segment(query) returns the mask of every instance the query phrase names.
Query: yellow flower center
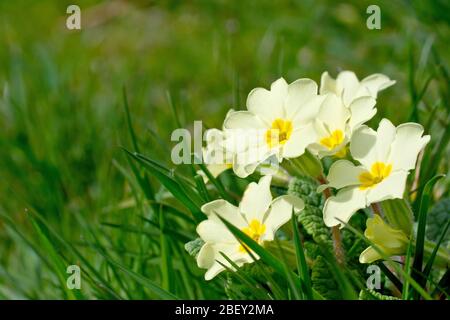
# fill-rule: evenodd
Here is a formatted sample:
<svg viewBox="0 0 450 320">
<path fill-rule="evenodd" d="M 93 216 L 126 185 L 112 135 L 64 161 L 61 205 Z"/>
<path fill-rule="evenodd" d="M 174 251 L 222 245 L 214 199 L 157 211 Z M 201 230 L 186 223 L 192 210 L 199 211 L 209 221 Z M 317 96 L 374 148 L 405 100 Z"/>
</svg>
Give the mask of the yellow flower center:
<svg viewBox="0 0 450 320">
<path fill-rule="evenodd" d="M 346 146 L 342 148 L 339 151 L 334 154 L 335 157 L 340 158 L 341 158 L 341 159 L 346 157 L 348 152 L 348 147 Z"/>
<path fill-rule="evenodd" d="M 370 173 L 369 171 L 364 172 L 359 175 L 359 181 L 361 182 L 360 189 L 363 190 L 372 187 L 377 184 L 390 175 L 392 168 L 392 164 L 386 164 L 382 162 L 375 162 L 371 167 Z"/>
<path fill-rule="evenodd" d="M 291 121 L 278 118 L 278 119 L 274 120 L 272 124 L 271 128 L 266 131 L 266 141 L 269 147 L 271 148 L 280 144 L 284 144 L 290 137 L 292 133 L 293 129 Z"/>
<path fill-rule="evenodd" d="M 243 228 L 242 231 L 244 233 L 255 241 L 259 243 L 262 236 L 265 232 L 266 230 L 266 226 L 258 220 L 256 219 L 252 219 L 254 220 L 251 220 L 248 226 L 248 227 Z M 243 245 L 239 245 L 239 251 L 243 252 L 247 252 Z"/>
<path fill-rule="evenodd" d="M 342 131 L 343 130 L 336 129 L 338 130 L 333 131 L 329 136 L 324 138 L 320 140 L 320 144 L 321 144 L 326 147 L 330 150 L 334 149 L 334 148 L 342 143 L 344 139 L 344 135 Z"/>
</svg>

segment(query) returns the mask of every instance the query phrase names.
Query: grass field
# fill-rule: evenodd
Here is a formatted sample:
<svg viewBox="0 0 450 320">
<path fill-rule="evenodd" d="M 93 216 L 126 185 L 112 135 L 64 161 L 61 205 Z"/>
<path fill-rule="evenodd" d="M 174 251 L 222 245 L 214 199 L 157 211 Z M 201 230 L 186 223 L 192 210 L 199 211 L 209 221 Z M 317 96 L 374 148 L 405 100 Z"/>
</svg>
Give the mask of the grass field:
<svg viewBox="0 0 450 320">
<path fill-rule="evenodd" d="M 373 127 L 383 118 L 389 118 L 395 125 L 410 121 L 421 123 L 431 138 L 416 176 L 418 191 L 407 196 L 417 216 L 422 199 L 422 209 L 443 207 L 438 229 L 450 219 L 450 207 L 442 202 L 450 196 L 449 162 L 450 156 L 450 55 L 448 44 L 450 40 L 449 5 L 447 1 L 381 1 L 381 30 L 369 30 L 366 26 L 368 1 L 198 1 L 80 1 L 82 30 L 66 30 L 66 7 L 74 1 L 16 1 L 0 1 L 0 299 L 192 299 L 263 298 L 251 288 L 236 288 L 232 277 L 224 273 L 209 282 L 204 280 L 204 273 L 184 248 L 185 243 L 198 237 L 189 207 L 163 182 L 197 187 L 190 166 L 176 166 L 170 161 L 171 132 L 181 126 L 192 130 L 194 120 L 202 120 L 206 128 L 220 128 L 228 109 L 244 110 L 247 95 L 253 87 L 267 87 L 281 75 L 289 82 L 305 76 L 319 82 L 321 73 L 326 70 L 334 76 L 341 70 L 352 70 L 361 78 L 374 73 L 382 73 L 397 81 L 395 85 L 380 94 L 377 103 L 378 113 L 368 124 Z M 434 287 L 448 272 L 445 266 L 430 273 L 428 283 L 413 277 L 411 286 L 406 274 L 402 298 L 418 298 L 422 286 L 431 296 Z M 66 267 L 80 265 L 82 290 L 68 290 Z M 277 276 L 269 269 L 271 298 L 298 298 L 294 293 L 277 287 Z M 225 174 L 220 178 L 227 190 L 241 195 L 247 182 Z M 358 298 L 359 286 L 338 273 L 336 282 L 344 281 L 345 289 L 340 298 Z M 126 153 L 124 149 L 141 154 L 163 165 L 162 176 L 153 161 L 146 165 Z M 425 184 L 438 174 L 447 174 L 430 191 L 424 190 Z M 210 199 L 219 198 L 213 187 L 208 190 Z M 441 248 L 449 245 L 448 233 Z M 429 203 L 424 205 L 423 196 L 430 196 Z"/>
</svg>

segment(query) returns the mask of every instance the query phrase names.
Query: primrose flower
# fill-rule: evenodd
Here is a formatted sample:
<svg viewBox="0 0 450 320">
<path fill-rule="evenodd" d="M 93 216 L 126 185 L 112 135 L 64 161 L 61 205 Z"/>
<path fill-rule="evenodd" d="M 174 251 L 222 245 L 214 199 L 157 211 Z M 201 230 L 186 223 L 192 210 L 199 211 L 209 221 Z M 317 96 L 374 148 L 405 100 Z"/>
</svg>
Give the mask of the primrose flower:
<svg viewBox="0 0 450 320">
<path fill-rule="evenodd" d="M 329 184 L 318 187 L 319 192 L 328 187 L 342 189 L 335 195 L 326 200 L 323 211 L 325 224 L 330 227 L 346 223 L 357 210 L 368 206 L 373 203 L 389 199 L 402 198 L 404 193 L 406 180 L 409 170 L 414 168 L 418 154 L 430 140 L 430 135 L 422 136 L 424 129 L 419 123 L 403 123 L 396 128 L 389 120 L 384 119 L 380 122 L 377 132 L 364 125 L 357 129 L 352 136 L 350 144 L 350 152 L 353 158 L 361 164 L 356 166 L 352 162 L 345 160 L 336 161 L 330 168 L 327 178 Z"/>
<path fill-rule="evenodd" d="M 387 256 L 401 255 L 401 254 L 405 253 L 409 239 L 403 231 L 393 228 L 384 222 L 379 215 L 374 215 L 374 217 L 368 219 L 366 223 L 367 227 L 364 234 L 366 238 L 372 242 L 381 251 Z M 371 246 L 370 246 L 361 253 L 359 259 L 360 263 L 370 263 L 383 258 L 381 254 Z"/>
<path fill-rule="evenodd" d="M 224 134 L 221 130 L 215 129 L 210 129 L 205 132 L 206 142 L 206 146 L 202 150 L 203 156 L 203 160 L 211 174 L 215 177 L 219 176 L 223 172 L 231 168 L 232 168 L 233 154 L 229 152 L 225 149 L 223 145 L 224 139 Z M 209 181 L 204 172 L 200 170 L 198 174 L 202 175 L 205 182 Z"/>
<path fill-rule="evenodd" d="M 374 107 L 376 103 L 375 99 L 369 96 L 360 97 L 352 101 L 348 107 L 344 105 L 342 98 L 333 93 L 329 93 L 325 99 L 315 120 L 314 125 L 317 136 L 316 141 L 307 148 L 312 152 L 320 157 L 331 155 L 335 155 L 339 157 L 345 156 L 346 152 L 345 147 L 350 140 L 352 134 L 359 126 L 373 117 L 377 111 Z"/>
<path fill-rule="evenodd" d="M 272 84 L 270 90 L 259 88 L 253 89 L 250 93 L 247 100 L 247 111 L 239 111 L 229 114 L 224 122 L 224 130 L 227 136 L 226 148 L 232 151 L 235 156 L 233 163 L 233 169 L 238 176 L 245 177 L 254 172 L 258 165 L 274 155 L 279 163 L 284 158 L 295 158 L 303 154 L 307 146 L 316 140 L 316 135 L 312 122 L 316 116 L 325 97 L 317 94 L 318 86 L 312 79 L 299 79 L 288 85 L 284 79 L 280 78 Z"/>
<path fill-rule="evenodd" d="M 197 263 L 200 268 L 208 269 L 205 275 L 205 280 L 210 280 L 225 269 L 221 263 L 228 267 L 233 268 L 222 255 L 224 254 L 239 266 L 254 261 L 247 251 L 233 235 L 219 218 L 219 216 L 234 225 L 260 244 L 274 239 L 275 232 L 291 218 L 293 207 L 295 212 L 302 210 L 304 206 L 302 199 L 289 195 L 284 195 L 272 200 L 272 196 L 270 190 L 271 176 L 263 176 L 257 184 L 253 182 L 249 184 L 238 207 L 235 206 L 224 200 L 215 200 L 202 206 L 202 211 L 207 215 L 208 219 L 201 222 L 197 227 L 197 232 L 205 243 L 200 250 L 197 257 Z"/>
<path fill-rule="evenodd" d="M 341 71 L 335 80 L 326 71 L 321 75 L 320 94 L 333 93 L 342 98 L 345 106 L 349 106 L 354 100 L 360 97 L 369 96 L 376 98 L 379 91 L 381 91 L 395 84 L 395 81 L 382 74 L 373 74 L 360 81 L 358 79 L 354 72 L 348 71 Z"/>
</svg>

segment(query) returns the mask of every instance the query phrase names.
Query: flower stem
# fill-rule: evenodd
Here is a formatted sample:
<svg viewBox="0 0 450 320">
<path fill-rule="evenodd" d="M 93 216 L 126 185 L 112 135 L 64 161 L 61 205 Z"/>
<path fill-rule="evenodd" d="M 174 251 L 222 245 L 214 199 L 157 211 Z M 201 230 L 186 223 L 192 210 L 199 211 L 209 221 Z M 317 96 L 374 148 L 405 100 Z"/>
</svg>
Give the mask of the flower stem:
<svg viewBox="0 0 450 320">
<path fill-rule="evenodd" d="M 374 214 L 376 214 L 380 216 L 381 217 L 383 217 L 383 215 L 381 207 L 379 203 L 372 203 L 371 206 L 372 209 Z"/>
<path fill-rule="evenodd" d="M 342 244 L 342 240 L 340 231 L 339 226 L 335 226 L 331 228 L 331 232 L 335 257 L 339 265 L 343 266 L 345 263 L 345 252 Z M 331 192 L 329 188 L 328 188 L 323 191 L 323 192 L 325 199 L 329 198 L 331 196 Z M 326 180 L 324 176 L 320 175 L 317 179 L 321 184 L 325 184 Z"/>
<path fill-rule="evenodd" d="M 340 231 L 339 226 L 335 226 L 331 228 L 331 229 L 333 244 L 334 251 L 337 263 L 342 266 L 345 264 L 345 254 L 344 249 L 342 244 L 342 240 Z"/>
</svg>

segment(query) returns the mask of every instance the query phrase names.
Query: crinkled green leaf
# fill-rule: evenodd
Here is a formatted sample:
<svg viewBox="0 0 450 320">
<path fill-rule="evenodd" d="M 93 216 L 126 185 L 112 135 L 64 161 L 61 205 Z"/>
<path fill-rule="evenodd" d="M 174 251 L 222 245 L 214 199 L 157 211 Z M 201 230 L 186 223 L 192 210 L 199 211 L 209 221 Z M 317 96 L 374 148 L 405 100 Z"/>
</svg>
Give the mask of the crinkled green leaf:
<svg viewBox="0 0 450 320">
<path fill-rule="evenodd" d="M 443 231 L 448 220 L 450 220 L 450 198 L 445 198 L 436 203 L 428 214 L 426 226 L 426 236 L 428 239 L 436 242 L 439 238 Z M 444 247 L 450 244 L 450 230 L 447 231 L 442 242 L 442 244 Z"/>
<path fill-rule="evenodd" d="M 359 298 L 361 300 L 399 300 L 401 299 L 392 296 L 386 295 L 384 295 L 372 289 L 365 289 L 360 291 Z"/>
<path fill-rule="evenodd" d="M 314 263 L 312 268 L 311 279 L 313 288 L 323 296 L 327 299 L 339 299 L 341 298 L 339 289 L 335 280 L 332 273 L 328 270 L 328 266 L 325 260 L 322 256 L 318 256 Z"/>
<path fill-rule="evenodd" d="M 302 199 L 305 204 L 305 209 L 298 215 L 298 220 L 302 225 L 308 235 L 312 237 L 315 242 L 321 244 L 328 246 L 327 247 L 332 248 L 332 243 L 330 233 L 330 229 L 324 224 L 322 211 L 324 199 L 322 194 L 316 192 L 318 184 L 314 179 L 305 176 L 301 176 L 292 179 L 289 185 L 288 193 L 296 196 Z"/>
</svg>

